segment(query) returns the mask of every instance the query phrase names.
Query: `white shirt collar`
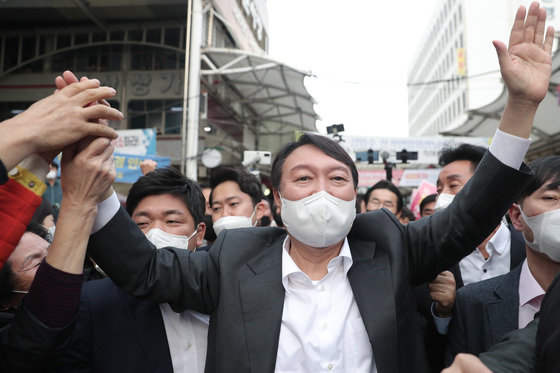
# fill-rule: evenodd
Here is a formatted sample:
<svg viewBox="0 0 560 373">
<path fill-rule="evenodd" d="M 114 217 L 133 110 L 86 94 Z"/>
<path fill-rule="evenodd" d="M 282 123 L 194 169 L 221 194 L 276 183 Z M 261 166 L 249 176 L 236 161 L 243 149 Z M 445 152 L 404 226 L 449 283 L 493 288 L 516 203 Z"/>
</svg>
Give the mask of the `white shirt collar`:
<svg viewBox="0 0 560 373">
<path fill-rule="evenodd" d="M 532 274 L 526 258 L 523 263 L 520 275 L 519 296 L 519 303 L 521 307 L 526 304 L 535 298 L 546 293 L 544 290 L 536 280 Z"/>
<path fill-rule="evenodd" d="M 289 254 L 289 252 L 291 245 L 290 237 L 288 234 L 283 242 L 282 263 L 282 283 L 286 291 L 288 291 L 288 278 L 290 275 L 299 273 L 307 277 L 309 277 L 301 271 Z M 344 268 L 344 275 L 346 275 L 353 263 L 352 257 L 347 238 L 345 237 L 342 247 L 338 256 L 332 259 L 331 260 L 328 265 L 328 272 L 330 273 L 342 261 Z"/>
<path fill-rule="evenodd" d="M 494 252 L 499 255 L 502 255 L 507 248 L 509 248 L 511 239 L 511 235 L 507 225 L 502 222 L 501 221 L 500 226 L 496 232 L 489 241 L 486 248 L 490 255 L 493 255 Z"/>
</svg>

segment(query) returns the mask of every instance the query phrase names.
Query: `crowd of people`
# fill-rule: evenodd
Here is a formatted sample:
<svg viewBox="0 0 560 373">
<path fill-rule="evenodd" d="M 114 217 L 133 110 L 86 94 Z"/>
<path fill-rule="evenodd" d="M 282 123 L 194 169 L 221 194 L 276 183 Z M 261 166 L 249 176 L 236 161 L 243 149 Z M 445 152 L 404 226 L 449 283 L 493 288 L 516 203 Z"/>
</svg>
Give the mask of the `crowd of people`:
<svg viewBox="0 0 560 373">
<path fill-rule="evenodd" d="M 558 354 L 560 298 L 557 275 L 560 267 L 560 156 L 545 157 L 523 164 L 535 114 L 549 87 L 553 28 L 545 28 L 546 11 L 535 2 L 528 9 L 518 8 L 508 45 L 495 41 L 502 77 L 510 95 L 490 149 L 465 144 L 441 150 L 437 193 L 422 199 L 419 220 L 408 210 L 400 190 L 389 181 L 379 181 L 358 198 L 358 170 L 347 152 L 329 137 L 307 133 L 278 150 L 271 168 L 272 198 L 265 198 L 260 180 L 242 168 L 222 166 L 212 170 L 209 184 L 197 184 L 172 167 L 159 168 L 150 159 L 141 165 L 143 175 L 132 185 L 123 208 L 112 187 L 116 176 L 111 141 L 118 135 L 105 122 L 124 118 L 104 101 L 116 95 L 115 89 L 67 71 L 55 80 L 58 91 L 0 125 L 0 370 L 10 372 L 383 372 L 559 372 Z M 61 152 L 60 167 L 53 158 Z"/>
</svg>

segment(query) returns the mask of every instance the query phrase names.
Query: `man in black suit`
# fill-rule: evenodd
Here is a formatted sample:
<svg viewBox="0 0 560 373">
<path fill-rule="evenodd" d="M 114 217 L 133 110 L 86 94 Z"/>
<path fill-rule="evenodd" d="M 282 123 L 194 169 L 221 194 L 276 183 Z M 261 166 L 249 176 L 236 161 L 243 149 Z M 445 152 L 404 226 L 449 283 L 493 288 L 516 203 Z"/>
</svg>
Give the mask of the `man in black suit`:
<svg viewBox="0 0 560 373">
<path fill-rule="evenodd" d="M 225 230 L 207 253 L 183 255 L 173 247 L 156 251 L 121 210 L 106 206 L 102 215 L 111 210 L 110 220 L 101 219 L 102 228 L 91 237 L 90 251 L 95 261 L 123 288 L 132 294 L 171 304 L 174 310 L 193 309 L 211 314 L 206 372 L 233 372 L 311 371 L 326 370 L 377 372 L 427 371 L 426 358 L 417 324 L 411 286 L 428 280 L 466 255 L 493 230 L 530 176 L 528 169 L 521 165 L 537 106 L 546 94 L 550 77 L 553 30 L 549 28 L 543 45 L 545 18 L 536 6 L 531 8 L 526 23 L 524 11 L 517 14 L 508 50 L 503 43 L 495 42 L 504 79 L 509 90 L 509 101 L 493 143 L 474 176 L 458 195 L 450 207 L 435 215 L 404 226 L 385 209 L 355 216 L 355 199 L 358 176 L 355 164 L 336 142 L 321 136 L 305 134 L 296 142 L 288 144 L 277 154 L 271 172 L 275 201 L 280 208 L 286 232 L 273 228 Z"/>
<path fill-rule="evenodd" d="M 534 240 L 534 233 L 528 223 L 534 226 L 533 221 L 545 219 L 560 208 L 560 156 L 536 159 L 528 165 L 535 172 L 535 176 L 522 192 L 517 204 L 513 205 L 509 212 L 512 224 L 518 231 L 522 231 L 526 241 L 527 259 L 510 273 L 470 285 L 458 290 L 453 319 L 451 323 L 448 342 L 448 363 L 458 352 L 467 352 L 477 355 L 485 351 L 501 339 L 505 333 L 526 326 L 534 317 L 539 308 L 543 295 L 560 269 L 560 263 L 546 254 L 539 252 L 540 248 L 533 243 L 542 239 Z M 556 245 L 556 249 L 560 252 L 560 245 Z M 541 233 L 539 228 L 537 234 Z"/>
<path fill-rule="evenodd" d="M 534 320 L 528 324 L 525 328 L 513 331 L 505 335 L 502 340 L 485 353 L 480 354 L 480 358 L 474 355 L 466 353 L 461 353 L 456 356 L 452 365 L 448 368 L 443 370 L 442 373 L 524 373 L 531 372 L 554 373 L 560 371 L 560 356 L 557 351 L 560 343 L 560 333 L 558 316 L 560 315 L 560 275 L 557 275 L 547 291 L 543 300 L 541 309 Z"/>
<path fill-rule="evenodd" d="M 186 311 L 180 314 L 173 312 L 168 305 L 132 297 L 118 288 L 110 278 L 84 283 L 79 313 L 72 342 L 64 354 L 53 366 L 53 371 L 68 372 L 122 372 L 126 371 L 143 372 L 203 372 L 206 356 L 208 316 L 192 311 Z M 143 176 L 132 186 L 127 199 L 127 210 L 134 222 L 156 247 L 170 246 L 193 251 L 202 243 L 206 227 L 202 221 L 205 210 L 205 199 L 198 185 L 172 167 L 156 169 Z"/>
<path fill-rule="evenodd" d="M 456 291 L 466 284 L 474 283 L 507 273 L 518 266 L 525 258 L 525 243 L 521 234 L 510 225 L 504 219 L 488 237 L 474 247 L 471 253 L 459 262 L 440 274 L 427 285 L 423 284 L 414 289 L 417 299 L 422 326 L 425 330 L 425 338 L 431 365 L 434 371 L 439 371 L 445 367 L 444 359 L 447 340 L 447 333 L 456 296 Z M 435 210 L 445 208 L 473 175 L 476 168 L 484 156 L 486 149 L 480 146 L 463 143 L 456 147 L 444 148 L 439 154 L 439 163 L 442 168 L 437 180 L 437 196 Z"/>
</svg>

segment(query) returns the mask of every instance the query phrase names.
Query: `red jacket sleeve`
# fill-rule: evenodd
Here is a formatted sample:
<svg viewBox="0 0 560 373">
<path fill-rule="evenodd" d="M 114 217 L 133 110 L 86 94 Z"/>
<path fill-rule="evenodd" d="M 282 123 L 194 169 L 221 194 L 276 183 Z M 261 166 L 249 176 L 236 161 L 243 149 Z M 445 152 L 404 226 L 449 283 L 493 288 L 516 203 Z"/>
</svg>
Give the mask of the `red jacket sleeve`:
<svg viewBox="0 0 560 373">
<path fill-rule="evenodd" d="M 31 219 L 37 207 L 41 204 L 42 198 L 13 180 L 9 180 L 0 186 L 0 220 L 1 224 L 0 235 L 0 269 L 1 269 L 19 241 Z"/>
</svg>

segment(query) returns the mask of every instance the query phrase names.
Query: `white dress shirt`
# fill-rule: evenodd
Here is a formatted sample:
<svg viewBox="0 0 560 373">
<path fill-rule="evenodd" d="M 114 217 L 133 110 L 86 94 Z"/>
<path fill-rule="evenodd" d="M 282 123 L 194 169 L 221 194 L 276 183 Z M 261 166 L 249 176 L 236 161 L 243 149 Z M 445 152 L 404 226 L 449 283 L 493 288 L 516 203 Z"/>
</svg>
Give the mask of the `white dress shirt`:
<svg viewBox="0 0 560 373">
<path fill-rule="evenodd" d="M 174 373 L 181 373 L 204 372 L 205 362 L 207 350 L 207 339 L 209 320 L 209 316 L 193 311 L 188 310 L 181 313 L 174 312 L 168 304 L 160 304 L 160 308 L 165 327 Z"/>
<path fill-rule="evenodd" d="M 486 260 L 477 248 L 470 254 L 461 260 L 459 264 L 461 275 L 464 285 L 495 277 L 509 272 L 511 264 L 511 234 L 506 224 L 502 222 L 496 232 L 487 244 L 486 249 L 489 255 Z"/>
<path fill-rule="evenodd" d="M 543 289 L 533 276 L 529 267 L 526 259 L 525 259 L 522 266 L 519 283 L 519 317 L 518 324 L 520 329 L 525 327 L 530 322 L 534 319 L 534 315 L 539 311 L 545 292 Z"/>
<path fill-rule="evenodd" d="M 347 240 L 345 238 L 340 254 L 330 261 L 327 268 L 328 272 L 321 280 L 313 281 L 299 269 L 289 254 L 290 242 L 288 236 L 284 242 L 282 257 L 282 282 L 285 289 L 285 296 L 276 363 L 275 372 L 307 373 L 312 372 L 376 372 L 372 348 L 348 279 L 346 275 L 352 264 L 352 258 Z"/>
</svg>

